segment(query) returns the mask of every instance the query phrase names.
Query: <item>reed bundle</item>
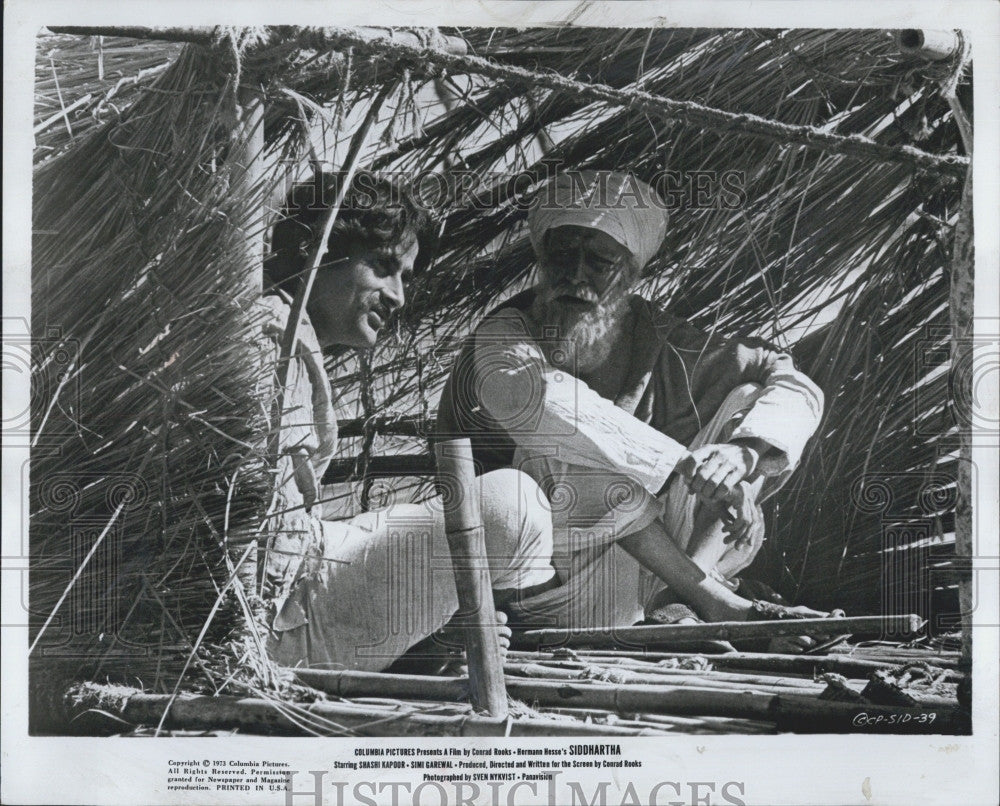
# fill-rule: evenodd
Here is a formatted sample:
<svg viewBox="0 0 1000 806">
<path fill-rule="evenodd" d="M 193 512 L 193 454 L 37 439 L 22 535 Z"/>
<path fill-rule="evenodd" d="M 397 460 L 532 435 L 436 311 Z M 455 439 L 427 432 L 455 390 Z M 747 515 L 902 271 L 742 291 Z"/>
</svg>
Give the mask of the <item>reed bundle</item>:
<svg viewBox="0 0 1000 806">
<path fill-rule="evenodd" d="M 170 690 L 189 661 L 203 684 L 218 681 L 195 651 L 196 643 L 220 645 L 246 629 L 249 604 L 231 583 L 235 563 L 253 541 L 269 500 L 269 481 L 260 445 L 269 428 L 256 394 L 265 373 L 251 310 L 256 287 L 248 233 L 260 216 L 259 191 L 226 155 L 240 147 L 240 117 L 232 81 L 211 54 L 189 47 L 120 119 L 88 133 L 71 149 L 41 164 L 35 173 L 32 330 L 37 335 L 32 402 L 33 443 L 30 496 L 32 661 L 41 679 L 61 668 L 71 673 L 142 680 L 149 688 Z M 260 660 L 251 656 L 244 673 L 251 677 Z"/>
</svg>

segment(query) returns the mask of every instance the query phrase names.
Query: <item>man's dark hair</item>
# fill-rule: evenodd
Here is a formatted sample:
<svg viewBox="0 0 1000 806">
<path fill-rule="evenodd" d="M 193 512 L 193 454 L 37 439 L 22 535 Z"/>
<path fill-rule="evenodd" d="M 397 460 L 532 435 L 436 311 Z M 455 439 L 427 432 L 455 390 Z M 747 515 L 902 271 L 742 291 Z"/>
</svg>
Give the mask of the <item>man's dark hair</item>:
<svg viewBox="0 0 1000 806">
<path fill-rule="evenodd" d="M 384 249 L 402 241 L 416 240 L 419 248 L 415 272 L 427 266 L 433 251 L 433 236 L 428 215 L 417 203 L 408 187 L 367 171 L 359 171 L 354 176 L 337 216 L 321 260 L 321 265 L 363 252 Z M 307 271 L 309 255 L 320 237 L 329 209 L 335 202 L 345 174 L 323 172 L 315 174 L 311 180 L 295 184 L 287 197 L 280 220 L 273 226 L 270 255 L 264 261 L 265 291 L 277 287 L 293 296 Z"/>
</svg>

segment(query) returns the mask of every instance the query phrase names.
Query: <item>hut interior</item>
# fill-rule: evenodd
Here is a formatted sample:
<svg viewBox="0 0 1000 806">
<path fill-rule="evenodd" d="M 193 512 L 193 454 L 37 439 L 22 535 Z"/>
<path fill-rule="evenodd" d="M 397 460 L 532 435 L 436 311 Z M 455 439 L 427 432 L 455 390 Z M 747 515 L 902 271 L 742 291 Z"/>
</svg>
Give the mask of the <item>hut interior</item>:
<svg viewBox="0 0 1000 806">
<path fill-rule="evenodd" d="M 870 30 L 602 29 L 565 26 L 522 29 L 55 29 L 43 31 L 37 45 L 32 275 L 31 648 L 33 731 L 180 732 L 220 731 L 339 735 L 632 735 L 865 730 L 845 717 L 857 703 L 913 716 L 900 730 L 968 732 L 969 645 L 961 633 L 962 545 L 969 539 L 968 362 L 961 346 L 971 314 L 970 200 L 971 60 L 961 34 Z M 290 184 L 318 166 L 341 169 L 353 142 L 360 167 L 416 177 L 439 230 L 432 261 L 414 281 L 406 309 L 374 351 L 330 356 L 327 363 L 340 414 L 340 453 L 324 480 L 327 518 L 433 495 L 433 424 L 438 397 L 457 348 L 491 306 L 533 283 L 524 200 L 553 167 L 628 169 L 641 177 L 668 170 L 679 182 L 666 241 L 647 267 L 640 292 L 708 331 L 763 337 L 789 351 L 826 394 L 825 419 L 793 479 L 766 507 L 769 540 L 748 574 L 792 600 L 857 616 L 840 637 L 805 654 L 734 651 L 704 654 L 692 643 L 741 637 L 733 625 L 681 625 L 677 631 L 622 636 L 522 635 L 503 666 L 511 720 L 499 721 L 469 708 L 467 673 L 458 662 L 453 677 L 300 671 L 274 668 L 263 651 L 252 559 L 269 501 L 267 467 L 258 446 L 270 427 L 253 393 L 264 371 L 251 313 L 271 228 Z M 727 194 L 706 178 L 731 178 Z"/>
</svg>

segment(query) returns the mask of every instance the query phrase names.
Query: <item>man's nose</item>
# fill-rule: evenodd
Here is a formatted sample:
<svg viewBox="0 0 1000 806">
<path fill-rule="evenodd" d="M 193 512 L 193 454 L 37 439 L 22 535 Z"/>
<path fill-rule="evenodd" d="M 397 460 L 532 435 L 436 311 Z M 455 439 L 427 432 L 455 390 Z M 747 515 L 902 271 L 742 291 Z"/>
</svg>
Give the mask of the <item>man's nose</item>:
<svg viewBox="0 0 1000 806">
<path fill-rule="evenodd" d="M 583 248 L 582 247 L 577 251 L 576 264 L 573 274 L 573 280 L 574 284 L 582 284 L 590 281 L 587 265 Z"/>
<path fill-rule="evenodd" d="M 386 281 L 383 287 L 383 295 L 385 303 L 392 311 L 401 308 L 405 302 L 405 294 L 403 281 L 400 273 L 395 273 L 387 276 Z"/>
</svg>

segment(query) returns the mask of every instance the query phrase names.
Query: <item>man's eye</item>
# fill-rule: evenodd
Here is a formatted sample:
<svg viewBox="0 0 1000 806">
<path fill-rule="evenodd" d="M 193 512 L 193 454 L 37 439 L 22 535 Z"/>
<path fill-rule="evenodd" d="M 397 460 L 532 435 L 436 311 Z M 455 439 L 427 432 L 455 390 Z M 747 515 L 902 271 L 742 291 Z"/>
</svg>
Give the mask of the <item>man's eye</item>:
<svg viewBox="0 0 1000 806">
<path fill-rule="evenodd" d="M 577 256 L 577 251 L 574 250 L 568 249 L 556 249 L 550 251 L 550 259 L 556 262 L 564 264 L 574 260 Z"/>
<path fill-rule="evenodd" d="M 615 261 L 592 257 L 587 258 L 587 264 L 592 270 L 603 273 L 611 270 L 615 265 Z"/>
<path fill-rule="evenodd" d="M 619 265 L 620 259 L 618 255 L 609 255 L 592 252 L 587 253 L 587 261 L 590 265 L 603 271 L 609 270 Z"/>
</svg>

